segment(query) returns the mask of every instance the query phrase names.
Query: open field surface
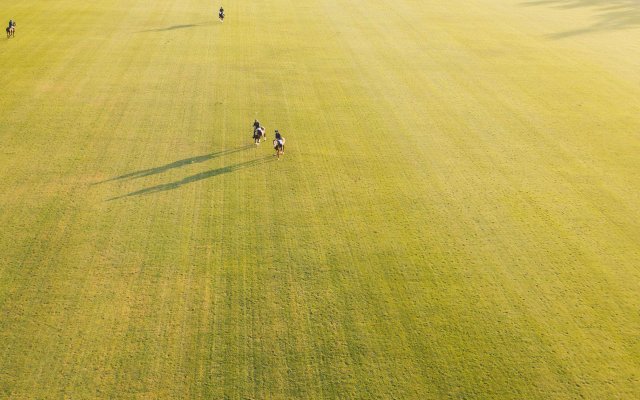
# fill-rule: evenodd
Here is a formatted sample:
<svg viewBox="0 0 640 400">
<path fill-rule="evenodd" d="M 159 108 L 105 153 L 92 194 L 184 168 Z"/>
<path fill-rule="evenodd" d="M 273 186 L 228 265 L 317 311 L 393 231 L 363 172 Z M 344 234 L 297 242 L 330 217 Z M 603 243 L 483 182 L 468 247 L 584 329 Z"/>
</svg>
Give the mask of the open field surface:
<svg viewBox="0 0 640 400">
<path fill-rule="evenodd" d="M 201 0 L 0 0 L 1 22 L 17 20 L 16 38 L 0 43 L 0 398 L 351 399 L 640 399 L 640 1 L 399 0 L 391 3 L 377 0 L 236 0 L 224 4 L 228 17 L 223 24 L 216 19 L 217 4 Z M 251 146 L 250 125 L 257 116 L 271 133 L 278 127 L 288 140 L 285 158 L 276 162 L 268 143 Z"/>
</svg>

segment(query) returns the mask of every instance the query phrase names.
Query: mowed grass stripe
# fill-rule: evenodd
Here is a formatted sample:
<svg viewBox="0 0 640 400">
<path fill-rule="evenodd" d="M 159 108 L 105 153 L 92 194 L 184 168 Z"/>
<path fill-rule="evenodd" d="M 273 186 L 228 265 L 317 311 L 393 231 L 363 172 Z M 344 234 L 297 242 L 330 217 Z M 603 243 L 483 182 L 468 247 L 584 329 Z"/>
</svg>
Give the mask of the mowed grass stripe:
<svg viewBox="0 0 640 400">
<path fill-rule="evenodd" d="M 465 182 L 472 187 L 473 187 L 473 181 L 468 179 L 469 176 L 473 176 L 475 175 L 475 171 L 467 170 L 463 172 L 465 177 Z M 456 151 L 456 154 L 461 152 L 465 150 L 465 146 L 469 144 L 469 140 L 461 139 L 458 141 L 463 145 L 459 146 L 461 151 Z M 463 162 L 467 162 L 469 159 L 473 160 L 474 157 L 468 157 L 468 155 L 461 155 L 460 158 Z M 610 251 L 606 257 L 610 257 L 615 254 L 619 254 L 618 253 L 620 249 L 614 249 Z M 451 93 L 456 93 L 460 92 L 467 93 L 472 91 L 466 87 L 465 90 L 453 91 L 448 91 Z M 569 231 L 566 232 L 567 237 L 563 240 L 569 240 L 569 237 L 572 237 L 576 235 L 573 232 Z M 545 213 L 544 209 L 539 208 L 535 211 L 539 214 L 545 215 L 543 214 Z M 601 295 L 601 297 L 606 298 L 607 296 L 608 290 L 604 290 Z M 473 132 L 474 129 L 466 129 L 463 131 L 465 135 L 469 133 L 469 132 Z M 451 183 L 453 183 L 449 177 L 448 182 L 452 184 L 451 187 L 456 187 L 456 185 Z M 626 236 L 626 234 L 618 231 L 618 229 L 616 229 L 616 235 L 619 235 L 621 233 Z M 446 157 L 451 157 L 451 153 L 447 152 L 442 152 L 448 156 Z M 628 331 L 624 333 L 622 337 L 629 337 L 628 335 Z M 558 220 L 561 221 L 566 220 L 561 215 Z M 598 273 L 602 273 L 600 268 L 599 268 L 594 272 Z M 471 106 L 470 104 L 470 109 L 478 108 L 472 104 Z M 427 107 L 426 110 L 425 114 L 429 113 L 430 108 Z M 475 193 L 473 194 L 468 194 L 468 198 L 472 198 Z M 486 154 L 486 151 L 481 151 L 483 152 L 477 152 L 481 154 Z M 597 224 L 601 223 L 598 221 L 594 221 L 593 223 L 597 225 Z M 355 39 L 355 42 L 360 43 L 362 43 L 362 41 L 357 41 L 359 40 Z M 400 123 L 399 121 L 395 120 L 394 119 L 393 123 Z M 467 193 L 469 190 L 469 186 L 465 185 L 466 189 L 467 187 Z M 539 167 L 538 164 L 531 164 L 537 166 L 536 169 L 540 168 Z M 394 100 L 398 98 L 395 96 L 391 96 Z M 524 172 L 527 168 L 526 164 L 523 169 Z M 430 94 L 434 92 L 428 91 L 424 91 Z M 627 291 L 628 295 L 632 293 L 632 291 Z M 394 85 L 398 86 L 397 85 L 397 81 L 394 81 Z M 459 116 L 461 117 L 460 121 L 464 121 L 464 119 L 462 119 L 462 115 Z M 487 118 L 486 121 L 490 121 L 493 119 Z M 517 180 L 513 178 L 513 182 L 517 182 Z M 561 195 L 560 198 L 564 198 L 566 196 Z M 625 251 L 624 250 L 628 249 L 628 247 L 625 249 L 623 246 L 622 250 Z M 608 271 L 603 271 L 608 275 L 609 275 Z M 474 147 L 478 145 L 474 142 Z M 486 193 L 486 188 L 482 191 Z M 517 241 L 516 241 L 513 243 L 522 243 Z M 612 285 L 610 288 L 617 287 Z M 565 316 L 563 316 L 564 319 L 568 318 Z M 629 272 L 634 271 L 635 267 L 634 269 L 630 270 L 631 271 Z M 590 279 L 585 277 L 586 280 Z M 392 32 L 395 30 L 389 30 Z M 373 57 L 371 57 L 366 58 L 369 59 Z M 393 85 L 389 85 L 390 88 Z M 487 182 L 483 181 L 481 182 L 485 183 Z M 436 165 L 438 165 L 439 164 L 437 162 Z M 525 240 L 529 238 L 524 238 Z M 428 138 L 425 139 L 428 141 Z M 556 250 L 551 250 L 554 251 L 558 251 Z M 603 87 L 603 91 L 605 90 Z M 465 119 L 469 119 L 468 117 Z M 455 132 L 455 130 L 451 131 Z M 487 204 L 491 204 L 490 202 Z M 630 226 L 634 226 L 633 224 Z M 503 231 L 503 229 L 499 230 Z M 508 285 L 504 286 L 508 287 Z M 566 261 L 570 262 L 569 260 Z M 447 104 L 446 101 L 445 104 Z M 566 276 L 569 277 L 569 275 Z M 595 297 L 598 298 L 598 296 Z"/>
</svg>

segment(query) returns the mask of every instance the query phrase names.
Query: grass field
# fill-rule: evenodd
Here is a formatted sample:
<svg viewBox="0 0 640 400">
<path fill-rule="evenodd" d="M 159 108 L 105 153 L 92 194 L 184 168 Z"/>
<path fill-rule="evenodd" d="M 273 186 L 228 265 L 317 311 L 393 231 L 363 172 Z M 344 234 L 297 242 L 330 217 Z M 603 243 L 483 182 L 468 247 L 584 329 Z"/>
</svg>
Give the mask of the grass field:
<svg viewBox="0 0 640 400">
<path fill-rule="evenodd" d="M 217 3 L 201 0 L 0 0 L 1 22 L 17 20 L 16 37 L 0 43 L 0 399 L 113 399 L 640 399 L 640 28 L 640 2 L 633 0 L 448 0 L 303 0 L 225 1 L 226 22 L 216 18 Z M 251 145 L 250 125 L 258 117 L 272 137 L 276 127 L 288 138 L 285 159 L 276 162 L 269 144 Z"/>
</svg>

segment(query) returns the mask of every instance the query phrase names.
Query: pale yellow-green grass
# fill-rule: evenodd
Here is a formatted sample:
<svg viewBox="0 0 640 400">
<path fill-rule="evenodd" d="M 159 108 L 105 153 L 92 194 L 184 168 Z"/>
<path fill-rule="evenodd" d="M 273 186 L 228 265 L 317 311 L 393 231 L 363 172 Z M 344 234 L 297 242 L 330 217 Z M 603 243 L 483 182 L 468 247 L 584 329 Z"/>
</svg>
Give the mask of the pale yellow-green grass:
<svg viewBox="0 0 640 400">
<path fill-rule="evenodd" d="M 17 20 L 16 38 L 0 42 L 0 398 L 325 399 L 640 399 L 640 2 L 629 0 L 476 1 L 278 0 L 224 2 L 228 17 L 223 24 L 215 17 L 219 4 L 201 0 L 0 1 L 1 21 Z M 249 126 L 258 117 L 272 136 L 277 127 L 287 139 L 286 155 L 276 162 L 269 141 L 253 147 Z"/>
</svg>

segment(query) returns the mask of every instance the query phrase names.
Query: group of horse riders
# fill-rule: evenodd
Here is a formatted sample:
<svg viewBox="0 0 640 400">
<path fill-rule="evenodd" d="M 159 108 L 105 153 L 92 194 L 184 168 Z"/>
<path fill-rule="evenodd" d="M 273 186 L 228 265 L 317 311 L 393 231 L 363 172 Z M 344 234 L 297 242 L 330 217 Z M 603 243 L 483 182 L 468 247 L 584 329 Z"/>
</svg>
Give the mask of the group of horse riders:
<svg viewBox="0 0 640 400">
<path fill-rule="evenodd" d="M 15 33 L 15 28 L 16 24 L 14 20 L 11 19 L 9 22 L 7 29 L 6 27 L 7 38 L 13 37 Z"/>
<path fill-rule="evenodd" d="M 266 140 L 266 131 L 264 127 L 260 123 L 256 118 L 253 124 L 253 134 L 254 144 L 258 145 L 261 140 Z M 275 137 L 273 143 L 274 149 L 278 158 L 284 154 L 285 139 L 277 129 L 275 131 Z"/>
</svg>

